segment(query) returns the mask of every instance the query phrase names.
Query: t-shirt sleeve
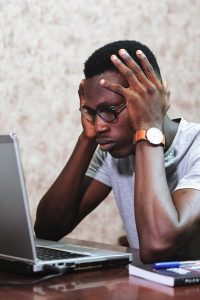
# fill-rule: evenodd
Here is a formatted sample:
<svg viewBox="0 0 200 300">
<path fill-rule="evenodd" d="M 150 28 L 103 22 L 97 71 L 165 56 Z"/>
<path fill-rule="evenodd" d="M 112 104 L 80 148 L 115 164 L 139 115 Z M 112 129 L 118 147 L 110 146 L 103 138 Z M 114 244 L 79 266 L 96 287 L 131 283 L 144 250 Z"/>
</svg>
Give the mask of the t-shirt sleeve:
<svg viewBox="0 0 200 300">
<path fill-rule="evenodd" d="M 194 189 L 200 190 L 200 155 L 199 155 L 190 163 L 190 167 L 188 168 L 188 172 L 182 177 L 175 189 L 176 190 L 189 188 Z"/>
<path fill-rule="evenodd" d="M 93 178 L 105 184 L 110 187 L 111 187 L 111 182 L 109 177 L 108 158 L 108 153 L 106 152 L 101 151 L 98 147 L 94 154 L 87 171 L 85 175 Z"/>
</svg>

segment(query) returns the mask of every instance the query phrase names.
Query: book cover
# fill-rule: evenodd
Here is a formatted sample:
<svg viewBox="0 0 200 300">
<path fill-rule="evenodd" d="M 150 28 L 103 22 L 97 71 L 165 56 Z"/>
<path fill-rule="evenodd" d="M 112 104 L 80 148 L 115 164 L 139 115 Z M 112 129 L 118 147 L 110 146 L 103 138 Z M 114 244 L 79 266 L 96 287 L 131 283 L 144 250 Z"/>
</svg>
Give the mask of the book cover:
<svg viewBox="0 0 200 300">
<path fill-rule="evenodd" d="M 129 265 L 129 274 L 135 276 L 148 280 L 169 286 L 178 286 L 185 285 L 200 284 L 200 265 L 196 264 L 178 267 L 174 268 L 160 269 L 155 269 L 154 270 L 153 265 L 147 264 L 135 264 L 133 263 Z"/>
</svg>

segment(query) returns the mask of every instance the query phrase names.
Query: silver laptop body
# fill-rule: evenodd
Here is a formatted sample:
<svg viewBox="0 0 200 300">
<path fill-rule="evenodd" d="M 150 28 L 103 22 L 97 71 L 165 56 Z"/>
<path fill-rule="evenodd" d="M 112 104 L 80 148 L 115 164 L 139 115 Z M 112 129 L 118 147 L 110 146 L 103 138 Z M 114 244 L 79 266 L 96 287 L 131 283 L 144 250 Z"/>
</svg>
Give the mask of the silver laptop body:
<svg viewBox="0 0 200 300">
<path fill-rule="evenodd" d="M 37 240 L 34 236 L 30 213 L 23 172 L 18 143 L 16 134 L 10 134 L 8 135 L 0 135 L 0 269 L 8 270 L 12 271 L 25 273 L 40 272 L 48 269 L 48 266 L 54 266 L 67 271 L 74 271 L 84 269 L 97 269 L 105 267 L 109 268 L 127 265 L 132 259 L 132 254 L 124 252 L 106 250 L 74 245 L 65 244 L 65 243 L 42 240 Z M 36 250 L 38 247 L 44 250 L 52 249 L 67 252 L 67 258 L 53 258 L 44 260 L 37 257 Z M 68 253 L 70 254 L 68 258 Z"/>
</svg>

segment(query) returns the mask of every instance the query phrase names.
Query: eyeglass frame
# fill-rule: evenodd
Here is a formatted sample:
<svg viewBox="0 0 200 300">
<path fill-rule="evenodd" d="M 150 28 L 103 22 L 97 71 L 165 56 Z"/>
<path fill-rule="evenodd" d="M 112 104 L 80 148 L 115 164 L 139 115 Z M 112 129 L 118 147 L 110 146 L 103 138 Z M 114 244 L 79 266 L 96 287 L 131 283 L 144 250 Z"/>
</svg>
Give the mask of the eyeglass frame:
<svg viewBox="0 0 200 300">
<path fill-rule="evenodd" d="M 97 115 L 103 120 L 108 123 L 110 123 L 114 122 L 118 120 L 118 116 L 127 106 L 127 104 L 125 103 L 121 103 L 120 105 L 116 106 L 112 105 L 114 106 L 100 105 L 97 109 L 93 109 L 83 104 L 79 109 L 79 110 L 84 118 L 88 121 L 94 124 L 96 115 Z M 102 108 L 104 107 L 113 114 L 114 119 L 110 121 L 105 120 L 105 118 L 97 111 L 101 108 Z M 91 120 L 86 118 L 86 117 L 83 112 L 84 107 L 89 109 L 89 110 L 93 112 L 93 115 L 89 115 L 91 116 Z"/>
</svg>

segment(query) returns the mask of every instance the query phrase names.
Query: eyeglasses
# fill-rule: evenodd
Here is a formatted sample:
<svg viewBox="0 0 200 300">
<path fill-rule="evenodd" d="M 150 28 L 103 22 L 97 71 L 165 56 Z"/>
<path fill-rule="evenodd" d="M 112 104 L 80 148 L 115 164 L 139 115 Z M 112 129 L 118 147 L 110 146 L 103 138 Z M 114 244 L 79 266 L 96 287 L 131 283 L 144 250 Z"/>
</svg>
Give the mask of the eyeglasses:
<svg viewBox="0 0 200 300">
<path fill-rule="evenodd" d="M 91 108 L 84 105 L 82 105 L 79 109 L 82 114 L 85 118 L 87 120 L 92 123 L 96 122 L 95 121 L 96 114 L 102 119 L 107 122 L 113 122 L 117 120 L 118 119 L 118 115 L 127 107 L 126 103 L 123 103 L 117 106 L 111 106 L 101 105 L 95 110 Z"/>
</svg>

